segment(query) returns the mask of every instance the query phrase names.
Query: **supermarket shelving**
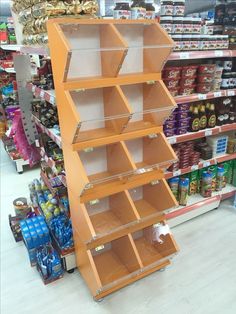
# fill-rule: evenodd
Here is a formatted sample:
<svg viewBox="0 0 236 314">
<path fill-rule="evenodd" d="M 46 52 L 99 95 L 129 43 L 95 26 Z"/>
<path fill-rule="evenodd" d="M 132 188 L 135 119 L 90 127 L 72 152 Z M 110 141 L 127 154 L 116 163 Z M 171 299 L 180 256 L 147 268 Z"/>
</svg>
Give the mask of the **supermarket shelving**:
<svg viewBox="0 0 236 314">
<path fill-rule="evenodd" d="M 42 89 L 31 83 L 27 83 L 27 88 L 31 91 L 32 91 L 35 96 L 45 100 L 53 105 L 56 105 L 55 90 L 46 90 Z"/>
<path fill-rule="evenodd" d="M 236 187 L 231 185 L 227 184 L 228 185 L 219 192 L 213 192 L 211 197 L 207 198 L 203 198 L 200 194 L 193 195 L 189 197 L 188 201 L 187 206 L 180 206 L 170 211 L 167 215 L 168 222 L 172 227 L 191 219 L 202 214 L 212 210 L 218 208 L 221 201 L 225 199 L 229 198 L 235 195 L 236 191 Z"/>
<path fill-rule="evenodd" d="M 236 95 L 236 89 L 229 89 L 227 90 L 223 90 L 212 92 L 211 92 L 204 94 L 194 94 L 183 96 L 177 96 L 174 98 L 177 104 L 181 104 L 186 103 L 199 101 L 203 100 L 212 99 L 223 97 L 231 97 Z"/>
<path fill-rule="evenodd" d="M 211 50 L 207 51 L 191 51 L 177 52 L 173 52 L 170 56 L 168 60 L 170 61 L 181 60 L 187 60 L 213 58 L 217 58 L 234 57 L 235 55 L 235 50 Z"/>
<path fill-rule="evenodd" d="M 213 135 L 217 135 L 221 133 L 232 131 L 236 130 L 236 123 L 231 123 L 233 124 L 228 124 L 220 126 L 216 126 L 215 128 L 212 128 L 201 130 L 197 132 L 189 132 L 185 134 L 181 135 L 171 136 L 173 137 L 167 137 L 168 142 L 171 144 L 180 143 L 188 141 L 197 139 L 202 138 Z"/>
<path fill-rule="evenodd" d="M 32 118 L 33 120 L 42 132 L 47 134 L 61 149 L 62 142 L 61 144 L 61 137 L 56 134 L 55 133 L 54 129 L 47 128 L 42 124 L 38 118 L 33 115 L 32 114 Z"/>
<path fill-rule="evenodd" d="M 187 173 L 213 165 L 227 161 L 232 160 L 236 158 L 236 153 L 232 154 L 227 154 L 220 156 L 218 156 L 208 160 L 202 160 L 198 165 L 194 165 L 190 167 L 182 169 L 172 172 L 166 172 L 165 177 L 167 179 L 178 176 L 183 175 Z"/>
</svg>

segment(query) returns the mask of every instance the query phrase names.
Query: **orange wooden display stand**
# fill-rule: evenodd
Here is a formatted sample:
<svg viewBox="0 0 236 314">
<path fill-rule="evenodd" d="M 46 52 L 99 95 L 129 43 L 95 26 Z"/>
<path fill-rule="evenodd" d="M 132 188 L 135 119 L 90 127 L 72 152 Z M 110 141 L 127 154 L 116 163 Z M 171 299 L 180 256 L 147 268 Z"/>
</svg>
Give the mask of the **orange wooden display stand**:
<svg viewBox="0 0 236 314">
<path fill-rule="evenodd" d="M 177 158 L 162 132 L 163 123 L 177 105 L 162 82 L 160 73 L 164 64 L 172 50 L 173 42 L 155 21 L 138 20 L 134 21 L 112 20 L 80 20 L 67 18 L 48 21 L 48 31 L 61 132 L 74 237 L 77 260 L 77 266 L 96 300 L 126 285 L 168 265 L 170 257 L 178 251 L 175 241 L 170 233 L 161 236 L 162 241 L 153 238 L 155 228 L 165 228 L 165 212 L 178 205 L 164 177 L 164 172 Z"/>
</svg>

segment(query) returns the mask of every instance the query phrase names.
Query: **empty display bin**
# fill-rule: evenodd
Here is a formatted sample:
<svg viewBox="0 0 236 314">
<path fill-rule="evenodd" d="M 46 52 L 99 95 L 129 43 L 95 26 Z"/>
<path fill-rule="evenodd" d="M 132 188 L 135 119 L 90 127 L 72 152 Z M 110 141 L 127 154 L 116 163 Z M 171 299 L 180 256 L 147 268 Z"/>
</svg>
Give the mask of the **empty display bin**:
<svg viewBox="0 0 236 314">
<path fill-rule="evenodd" d="M 151 82 L 151 84 L 146 83 L 126 85 L 122 85 L 121 89 L 125 96 L 128 101 L 132 115 L 128 125 L 124 132 L 128 132 L 134 130 L 148 128 L 146 127 L 162 126 L 165 121 L 176 107 L 175 101 L 170 94 L 162 81 L 157 81 L 155 82 Z"/>
<path fill-rule="evenodd" d="M 97 21 L 93 24 L 83 20 L 76 24 L 73 19 L 70 23 L 61 23 L 60 28 L 64 37 L 64 48 L 67 52 L 67 58 L 64 71 L 65 72 L 64 81 L 96 79 L 119 77 L 132 74 L 160 73 L 167 58 L 171 52 L 173 47 L 173 42 L 165 32 L 161 29 L 160 25 L 153 21 L 149 21 L 144 23 L 133 21 L 128 24 L 124 24 L 120 21 L 112 21 L 112 23 L 108 23 L 104 20 Z"/>
<path fill-rule="evenodd" d="M 139 255 L 141 259 L 143 266 L 146 267 L 151 265 L 160 263 L 164 260 L 169 258 L 179 250 L 171 234 L 169 233 L 165 235 L 160 235 L 156 229 L 161 227 L 149 227 L 142 230 L 136 232 L 132 234 L 133 239 Z M 159 226 L 166 226 L 163 221 Z M 168 232 L 168 229 L 163 229 L 164 233 Z"/>
<path fill-rule="evenodd" d="M 176 155 L 170 145 L 167 141 L 163 133 L 159 133 L 154 135 L 132 140 L 124 141 L 134 162 L 136 166 L 140 173 L 153 170 L 154 169 L 159 169 L 165 170 L 171 166 L 177 159 Z"/>
<path fill-rule="evenodd" d="M 116 240 L 112 241 L 90 251 L 96 268 L 102 287 L 110 284 L 115 285 L 120 281 L 123 280 L 133 273 L 140 269 L 140 265 L 132 244 L 130 239 L 130 235 L 127 235 Z"/>
<path fill-rule="evenodd" d="M 134 203 L 136 209 L 141 219 L 149 217 L 153 215 L 160 215 L 177 206 L 178 204 L 171 191 L 165 179 L 164 179 L 154 182 L 129 190 L 129 193 Z"/>
<path fill-rule="evenodd" d="M 113 233 L 121 232 L 121 229 L 127 229 L 127 227 L 138 221 L 139 217 L 128 192 L 124 191 L 119 193 L 100 199 L 93 200 L 81 205 L 81 209 L 83 213 L 87 218 L 90 222 L 88 226 L 89 230 L 90 238 L 85 239 L 85 241 L 89 241 L 93 238 L 94 239 L 100 238 Z M 79 231 L 79 225 L 78 228 Z"/>
</svg>

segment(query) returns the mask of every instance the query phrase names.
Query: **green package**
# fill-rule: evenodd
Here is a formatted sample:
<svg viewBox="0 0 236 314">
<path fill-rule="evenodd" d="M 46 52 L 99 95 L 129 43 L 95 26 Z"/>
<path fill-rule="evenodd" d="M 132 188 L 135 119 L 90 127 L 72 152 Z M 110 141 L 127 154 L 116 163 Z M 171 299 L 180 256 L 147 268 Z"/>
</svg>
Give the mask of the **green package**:
<svg viewBox="0 0 236 314">
<path fill-rule="evenodd" d="M 236 159 L 232 160 L 232 166 L 233 164 L 232 173 L 232 185 L 236 187 Z"/>
<path fill-rule="evenodd" d="M 198 183 L 198 193 L 201 193 L 201 186 L 202 176 L 203 172 L 207 171 L 208 169 L 206 166 L 205 168 L 199 169 L 199 171 L 198 176 L 199 174 Z"/>
<path fill-rule="evenodd" d="M 233 161 L 231 160 L 229 161 L 227 161 L 219 164 L 219 166 L 223 166 L 224 168 L 224 173 L 223 188 L 225 187 L 227 183 L 232 183 L 233 169 Z"/>
<path fill-rule="evenodd" d="M 198 187 L 199 175 L 199 171 L 197 170 L 192 172 L 191 172 L 189 176 L 190 181 L 189 194 L 189 195 L 193 195 L 197 193 L 198 191 Z"/>
<path fill-rule="evenodd" d="M 213 165 L 207 168 L 209 169 L 206 169 L 212 173 L 212 191 L 215 191 L 216 189 L 217 172 L 217 165 Z"/>
</svg>

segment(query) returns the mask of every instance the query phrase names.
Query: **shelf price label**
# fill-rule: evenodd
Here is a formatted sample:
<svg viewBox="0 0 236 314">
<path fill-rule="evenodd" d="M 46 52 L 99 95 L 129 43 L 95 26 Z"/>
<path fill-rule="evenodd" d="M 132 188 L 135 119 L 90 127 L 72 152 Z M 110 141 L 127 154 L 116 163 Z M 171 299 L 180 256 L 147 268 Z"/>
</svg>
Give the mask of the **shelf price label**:
<svg viewBox="0 0 236 314">
<path fill-rule="evenodd" d="M 45 94 L 44 90 L 41 90 L 40 93 L 40 97 L 43 98 L 44 98 L 44 94 Z"/>
<path fill-rule="evenodd" d="M 180 52 L 179 57 L 180 55 L 180 59 L 189 59 L 190 57 L 190 56 L 189 52 Z"/>
<path fill-rule="evenodd" d="M 174 144 L 177 142 L 177 138 L 175 137 L 172 137 L 168 138 L 168 140 L 169 144 L 173 145 Z"/>
<path fill-rule="evenodd" d="M 211 163 L 210 161 L 206 161 L 204 162 L 203 163 L 203 168 L 208 167 L 212 164 Z"/>
<path fill-rule="evenodd" d="M 225 53 L 221 50 L 216 50 L 215 52 L 215 56 L 218 57 L 222 57 L 224 54 Z"/>
<path fill-rule="evenodd" d="M 207 95 L 205 94 L 198 94 L 198 99 L 201 100 L 206 100 L 207 99 Z"/>
<path fill-rule="evenodd" d="M 222 94 L 219 90 L 219 92 L 214 92 L 214 98 L 217 98 L 222 96 Z"/>
<path fill-rule="evenodd" d="M 173 172 L 173 177 L 180 176 L 181 174 L 181 170 L 178 170 Z"/>
<path fill-rule="evenodd" d="M 205 137 L 210 136 L 212 135 L 213 131 L 211 129 L 207 129 L 206 131 L 205 129 Z"/>
<path fill-rule="evenodd" d="M 51 104 L 55 105 L 55 97 L 51 95 L 49 101 Z"/>
<path fill-rule="evenodd" d="M 194 171 L 199 169 L 199 166 L 197 165 L 193 165 L 192 167 L 191 165 L 191 170 Z"/>
<path fill-rule="evenodd" d="M 235 96 L 235 90 L 229 90 L 227 94 L 229 95 L 227 96 Z"/>
</svg>

